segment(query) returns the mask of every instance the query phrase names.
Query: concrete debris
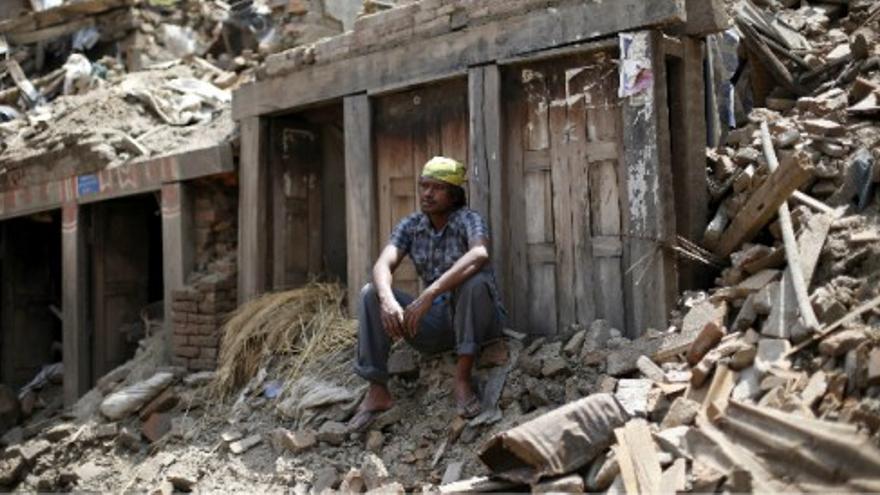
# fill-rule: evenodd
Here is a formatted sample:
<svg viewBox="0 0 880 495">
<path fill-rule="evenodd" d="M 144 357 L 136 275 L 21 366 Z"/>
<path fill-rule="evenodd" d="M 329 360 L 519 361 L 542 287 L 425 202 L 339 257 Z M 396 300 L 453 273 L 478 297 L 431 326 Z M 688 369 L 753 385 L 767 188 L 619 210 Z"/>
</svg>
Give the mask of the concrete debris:
<svg viewBox="0 0 880 495">
<path fill-rule="evenodd" d="M 158 373 L 148 380 L 138 383 L 132 385 L 112 394 L 103 400 L 100 407 L 101 412 L 107 417 L 112 420 L 119 420 L 137 411 L 153 398 L 161 392 L 173 381 L 174 377 L 172 373 Z"/>
<path fill-rule="evenodd" d="M 262 436 L 258 434 L 255 434 L 233 442 L 229 444 L 229 449 L 233 454 L 237 454 L 239 455 L 249 450 L 262 442 Z"/>
</svg>

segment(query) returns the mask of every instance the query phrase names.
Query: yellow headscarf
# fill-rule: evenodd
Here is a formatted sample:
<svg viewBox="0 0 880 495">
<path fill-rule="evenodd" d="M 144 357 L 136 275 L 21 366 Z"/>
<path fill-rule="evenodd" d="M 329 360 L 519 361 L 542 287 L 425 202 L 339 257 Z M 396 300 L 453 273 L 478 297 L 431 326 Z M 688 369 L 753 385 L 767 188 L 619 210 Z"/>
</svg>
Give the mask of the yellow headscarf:
<svg viewBox="0 0 880 495">
<path fill-rule="evenodd" d="M 442 157 L 434 157 L 426 163 L 422 172 L 422 177 L 434 179 L 448 183 L 460 187 L 466 182 L 466 167 L 461 163 L 453 159 Z"/>
</svg>

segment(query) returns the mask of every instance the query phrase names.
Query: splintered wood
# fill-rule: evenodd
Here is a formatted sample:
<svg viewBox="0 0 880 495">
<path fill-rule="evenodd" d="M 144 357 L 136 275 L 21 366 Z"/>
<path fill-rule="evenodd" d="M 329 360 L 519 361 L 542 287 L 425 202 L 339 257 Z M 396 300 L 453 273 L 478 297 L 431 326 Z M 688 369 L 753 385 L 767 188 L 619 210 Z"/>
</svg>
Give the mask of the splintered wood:
<svg viewBox="0 0 880 495">
<path fill-rule="evenodd" d="M 613 449 L 620 467 L 620 473 L 626 493 L 631 495 L 657 493 L 661 493 L 662 472 L 657 452 L 650 430 L 646 421 L 642 419 L 634 419 L 627 423 L 624 427 L 615 429 L 614 433 L 618 443 Z"/>
<path fill-rule="evenodd" d="M 812 175 L 814 166 L 805 159 L 794 159 L 781 166 L 771 173 L 766 180 L 750 197 L 722 236 L 718 246 L 715 251 L 721 256 L 727 256 L 737 249 L 744 243 L 752 239 L 763 227 L 767 225 L 780 206 L 790 197 L 793 192 L 807 181 Z"/>
</svg>

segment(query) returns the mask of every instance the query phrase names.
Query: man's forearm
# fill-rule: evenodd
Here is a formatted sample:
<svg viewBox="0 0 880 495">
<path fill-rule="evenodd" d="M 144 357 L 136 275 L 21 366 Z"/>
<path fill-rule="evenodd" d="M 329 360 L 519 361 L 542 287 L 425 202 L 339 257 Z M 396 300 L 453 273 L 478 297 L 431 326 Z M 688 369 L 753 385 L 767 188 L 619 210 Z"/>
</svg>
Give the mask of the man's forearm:
<svg viewBox="0 0 880 495">
<path fill-rule="evenodd" d="M 373 270 L 373 281 L 376 292 L 381 301 L 387 298 L 393 298 L 392 283 L 392 273 L 390 268 L 384 263 L 379 262 L 374 265 Z"/>
<path fill-rule="evenodd" d="M 463 256 L 439 278 L 425 290 L 433 299 L 441 294 L 457 288 L 468 279 L 475 274 L 479 272 L 488 261 L 488 253 L 485 247 L 479 246 L 470 250 Z"/>
</svg>

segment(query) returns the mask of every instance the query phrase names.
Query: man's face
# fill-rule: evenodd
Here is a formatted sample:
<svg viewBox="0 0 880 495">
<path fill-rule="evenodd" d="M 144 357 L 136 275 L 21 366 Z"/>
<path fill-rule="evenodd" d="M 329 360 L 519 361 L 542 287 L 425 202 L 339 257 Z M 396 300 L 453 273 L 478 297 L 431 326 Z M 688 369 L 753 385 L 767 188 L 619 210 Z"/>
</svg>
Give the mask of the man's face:
<svg viewBox="0 0 880 495">
<path fill-rule="evenodd" d="M 444 182 L 433 179 L 423 177 L 419 179 L 420 203 L 421 211 L 426 214 L 433 214 L 444 213 L 452 208 L 452 197 L 449 185 Z"/>
</svg>

